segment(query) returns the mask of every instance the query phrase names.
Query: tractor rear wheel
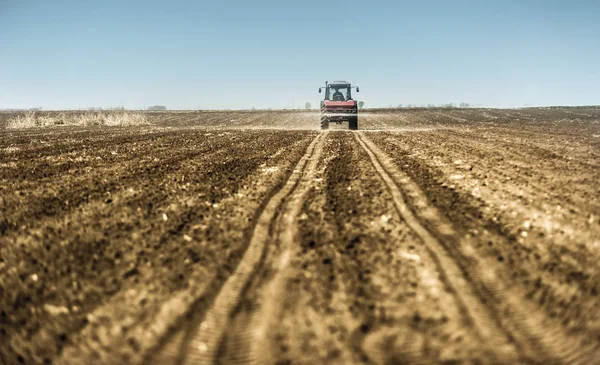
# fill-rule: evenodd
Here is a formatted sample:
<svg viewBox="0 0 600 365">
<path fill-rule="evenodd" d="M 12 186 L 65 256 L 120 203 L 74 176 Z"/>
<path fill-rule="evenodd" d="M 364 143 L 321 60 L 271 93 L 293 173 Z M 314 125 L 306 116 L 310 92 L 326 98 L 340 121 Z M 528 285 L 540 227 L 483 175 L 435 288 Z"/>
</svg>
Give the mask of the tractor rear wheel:
<svg viewBox="0 0 600 365">
<path fill-rule="evenodd" d="M 326 116 L 321 116 L 321 129 L 323 130 L 327 130 L 329 127 L 329 121 Z"/>
<path fill-rule="evenodd" d="M 349 129 L 352 130 L 358 130 L 358 116 L 354 116 L 349 119 Z"/>
</svg>

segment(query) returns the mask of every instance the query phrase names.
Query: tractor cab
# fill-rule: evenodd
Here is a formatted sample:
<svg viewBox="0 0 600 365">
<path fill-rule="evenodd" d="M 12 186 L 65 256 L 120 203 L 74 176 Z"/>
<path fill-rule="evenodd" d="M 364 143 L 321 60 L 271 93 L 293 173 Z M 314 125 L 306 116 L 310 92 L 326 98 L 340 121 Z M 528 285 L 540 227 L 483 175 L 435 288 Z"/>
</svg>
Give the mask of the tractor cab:
<svg viewBox="0 0 600 365">
<path fill-rule="evenodd" d="M 334 101 L 345 101 L 352 100 L 351 93 L 351 85 L 347 83 L 345 84 L 328 84 L 325 93 L 325 100 Z"/>
</svg>

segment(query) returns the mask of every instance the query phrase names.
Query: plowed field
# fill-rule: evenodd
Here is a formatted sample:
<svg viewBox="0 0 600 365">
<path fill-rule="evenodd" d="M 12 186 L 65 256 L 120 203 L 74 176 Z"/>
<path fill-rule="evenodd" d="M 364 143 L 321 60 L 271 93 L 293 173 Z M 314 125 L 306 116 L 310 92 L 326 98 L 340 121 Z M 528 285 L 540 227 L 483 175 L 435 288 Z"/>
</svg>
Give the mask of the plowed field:
<svg viewBox="0 0 600 365">
<path fill-rule="evenodd" d="M 374 110 L 361 113 L 358 133 L 334 124 L 329 131 L 319 131 L 318 112 L 182 112 L 148 113 L 151 125 L 135 127 L 51 127 L 16 130 L 0 129 L 0 364 L 600 364 L 600 108 Z M 0 115 L 0 127 L 10 115 Z"/>
</svg>

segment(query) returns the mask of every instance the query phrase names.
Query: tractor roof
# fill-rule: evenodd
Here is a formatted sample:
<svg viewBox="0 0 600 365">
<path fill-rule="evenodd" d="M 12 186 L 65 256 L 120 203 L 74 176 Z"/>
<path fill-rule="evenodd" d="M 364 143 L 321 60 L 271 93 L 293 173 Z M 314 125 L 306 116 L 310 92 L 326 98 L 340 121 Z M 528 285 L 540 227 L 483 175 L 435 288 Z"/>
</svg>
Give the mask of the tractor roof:
<svg viewBox="0 0 600 365">
<path fill-rule="evenodd" d="M 347 85 L 351 83 L 344 81 L 343 81 L 330 81 L 329 84 L 332 85 Z"/>
</svg>

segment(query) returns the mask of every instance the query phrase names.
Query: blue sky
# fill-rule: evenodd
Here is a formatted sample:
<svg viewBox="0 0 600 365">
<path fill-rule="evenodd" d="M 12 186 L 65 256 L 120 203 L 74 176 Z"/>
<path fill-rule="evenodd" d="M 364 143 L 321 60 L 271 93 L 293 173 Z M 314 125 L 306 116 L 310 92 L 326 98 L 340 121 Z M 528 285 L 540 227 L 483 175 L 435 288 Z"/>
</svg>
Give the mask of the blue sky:
<svg viewBox="0 0 600 365">
<path fill-rule="evenodd" d="M 536 105 L 600 105 L 600 1 L 547 1 L 533 0 L 511 1 L 382 1 L 318 1 L 224 0 L 220 1 L 32 0 L 0 0 L 0 109 L 38 107 L 53 109 L 123 106 L 127 108 L 142 108 L 156 104 L 166 105 L 169 109 L 286 108 L 302 106 L 308 101 L 317 106 L 319 95 L 316 89 L 328 79 L 346 79 L 361 87 L 361 93 L 355 96 L 369 106 L 457 103 L 466 102 L 477 105 L 497 107 Z"/>
</svg>

